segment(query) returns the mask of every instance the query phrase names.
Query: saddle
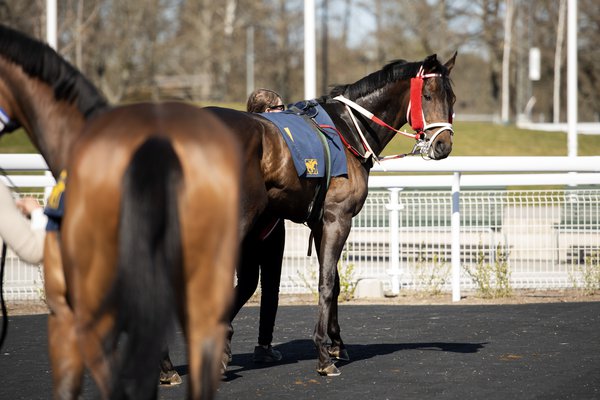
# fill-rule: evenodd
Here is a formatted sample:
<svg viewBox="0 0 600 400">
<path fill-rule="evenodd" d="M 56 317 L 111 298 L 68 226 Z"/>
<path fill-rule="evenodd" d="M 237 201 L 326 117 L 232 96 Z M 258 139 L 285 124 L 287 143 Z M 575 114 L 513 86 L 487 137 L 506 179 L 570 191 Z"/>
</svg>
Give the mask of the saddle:
<svg viewBox="0 0 600 400">
<path fill-rule="evenodd" d="M 327 127 L 333 127 L 334 125 L 331 119 L 324 109 L 314 100 L 309 100 L 296 103 L 288 107 L 286 111 L 278 113 L 262 113 L 261 115 L 277 126 L 290 150 L 299 177 L 307 178 L 320 178 L 315 195 L 310 204 L 305 222 L 310 226 L 322 218 L 324 200 L 332 176 L 347 176 L 347 162 L 343 144 L 335 130 Z"/>
</svg>

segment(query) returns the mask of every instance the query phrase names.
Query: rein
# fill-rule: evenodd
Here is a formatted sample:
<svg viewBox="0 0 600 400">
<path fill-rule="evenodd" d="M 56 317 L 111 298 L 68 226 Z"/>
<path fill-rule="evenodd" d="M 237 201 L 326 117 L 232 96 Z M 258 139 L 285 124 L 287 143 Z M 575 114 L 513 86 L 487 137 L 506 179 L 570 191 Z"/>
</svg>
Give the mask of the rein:
<svg viewBox="0 0 600 400">
<path fill-rule="evenodd" d="M 358 151 L 349 145 L 345 139 L 340 135 L 344 143 L 350 150 L 354 154 L 366 159 L 372 157 L 377 161 L 390 158 L 399 158 L 420 153 L 422 156 L 426 157 L 430 149 L 431 145 L 442 132 L 448 130 L 453 134 L 452 121 L 452 116 L 449 116 L 449 122 L 439 122 L 427 124 L 422 107 L 422 91 L 424 79 L 443 76 L 438 73 L 434 73 L 424 74 L 422 65 L 416 76 L 411 78 L 410 89 L 410 98 L 407 110 L 406 118 L 411 127 L 416 133 L 411 133 L 394 128 L 363 107 L 342 95 L 335 96 L 333 99 L 343 103 L 347 110 L 360 137 L 365 152 L 365 156 L 359 155 Z M 380 158 L 373 152 L 362 132 L 352 110 L 354 110 L 366 117 L 374 123 L 389 130 L 407 137 L 415 139 L 417 142 L 410 153 L 399 155 Z M 439 128 L 427 142 L 425 139 L 425 131 L 431 129 Z"/>
<path fill-rule="evenodd" d="M 365 138 L 358 127 L 355 119 L 350 109 L 353 109 L 366 117 L 370 120 L 378 125 L 386 128 L 394 132 L 417 140 L 421 138 L 419 133 L 414 134 L 396 129 L 389 125 L 369 111 L 364 108 L 351 100 L 341 95 L 332 98 L 335 100 L 337 100 L 345 104 L 347 109 L 350 113 L 356 128 L 358 129 L 361 138 Z"/>
</svg>

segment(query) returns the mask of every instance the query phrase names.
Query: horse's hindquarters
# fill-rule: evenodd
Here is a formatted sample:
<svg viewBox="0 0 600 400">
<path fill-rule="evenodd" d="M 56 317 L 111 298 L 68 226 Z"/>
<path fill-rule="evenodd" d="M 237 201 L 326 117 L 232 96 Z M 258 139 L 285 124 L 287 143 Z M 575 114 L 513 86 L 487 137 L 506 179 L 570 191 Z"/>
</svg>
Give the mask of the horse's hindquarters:
<svg viewBox="0 0 600 400">
<path fill-rule="evenodd" d="M 134 384 L 151 392 L 156 392 L 163 335 L 174 315 L 180 316 L 188 340 L 192 398 L 213 395 L 217 385 L 224 334 L 221 322 L 232 297 L 234 267 L 237 259 L 239 226 L 240 155 L 238 146 L 227 129 L 213 118 L 193 107 L 173 105 L 161 110 L 160 117 L 168 120 L 166 132 L 157 131 L 152 123 L 156 106 L 152 104 L 149 115 L 142 114 L 148 107 L 141 106 L 127 129 L 108 113 L 98 120 L 78 145 L 70 170 L 63 227 L 64 266 L 75 313 L 80 345 L 86 364 L 105 397 L 110 397 L 111 390 L 128 391 L 115 386 L 121 376 L 114 368 L 126 368 L 140 378 Z M 134 344 L 134 355 L 121 354 L 117 363 L 113 350 L 128 351 L 129 346 L 117 346 L 121 332 L 127 332 L 128 344 Z M 155 283 L 165 289 L 156 292 Z M 129 108 L 125 107 L 117 110 L 120 114 Z M 157 310 L 173 310 L 168 314 Z"/>
</svg>

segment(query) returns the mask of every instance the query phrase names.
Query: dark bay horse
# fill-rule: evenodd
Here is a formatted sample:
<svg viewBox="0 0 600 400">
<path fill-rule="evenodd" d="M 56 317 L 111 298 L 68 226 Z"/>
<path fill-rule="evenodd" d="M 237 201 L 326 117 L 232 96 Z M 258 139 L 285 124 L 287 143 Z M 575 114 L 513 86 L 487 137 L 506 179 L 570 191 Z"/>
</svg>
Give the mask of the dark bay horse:
<svg viewBox="0 0 600 400">
<path fill-rule="evenodd" d="M 336 266 L 343 246 L 350 230 L 352 217 L 360 211 L 367 194 L 367 179 L 374 155 L 378 155 L 399 129 L 409 120 L 418 133 L 420 148 L 428 158 L 439 159 L 449 156 L 452 146 L 451 115 L 455 99 L 450 83 L 449 74 L 454 65 L 456 55 L 443 65 L 433 55 L 420 62 L 395 62 L 352 84 L 335 88 L 330 95 L 317 100 L 326 109 L 348 144 L 348 177 L 332 178 L 323 207 L 323 218 L 310 224 L 315 239 L 320 265 L 319 292 L 319 317 L 315 330 L 314 340 L 319 353 L 318 372 L 324 375 L 340 374 L 331 358 L 347 358 L 337 319 L 337 297 L 339 293 L 339 279 Z M 232 128 L 244 150 L 244 174 L 242 192 L 241 235 L 245 235 L 255 223 L 259 214 L 265 221 L 273 217 L 282 217 L 298 222 L 306 221 L 308 206 L 314 197 L 317 181 L 298 178 L 288 148 L 274 126 L 262 117 L 229 109 L 208 108 L 220 119 Z M 79 132 L 70 128 L 81 126 L 87 117 L 104 108 L 106 104 L 88 83 L 79 87 L 75 100 L 54 102 L 42 97 L 23 81 L 23 90 L 29 88 L 25 98 L 42 100 L 40 104 L 47 104 L 57 112 L 49 114 L 34 103 L 20 108 L 31 110 L 37 125 L 33 139 L 56 175 L 71 143 L 70 132 Z M 51 283 L 46 282 L 46 291 L 50 289 L 60 294 L 64 287 L 62 273 L 49 272 Z M 364 115 L 342 102 L 340 94 L 376 116 Z M 58 297 L 54 309 L 68 309 L 64 294 Z M 84 79 L 74 79 L 72 74 L 67 74 L 71 85 Z M 409 104 L 419 101 L 420 107 L 413 106 L 408 114 Z M 382 121 L 387 121 L 393 130 L 383 126 Z M 331 346 L 326 346 L 326 334 L 331 340 Z M 0 80 L 0 94 L 4 95 L 2 85 Z M 357 134 L 361 130 L 364 140 Z"/>
<path fill-rule="evenodd" d="M 7 133 L 22 125 L 46 160 L 55 176 L 65 167 L 68 171 L 68 184 L 64 193 L 65 211 L 60 232 L 47 233 L 44 264 L 46 296 L 49 309 L 49 345 L 55 398 L 78 398 L 85 366 L 89 369 L 97 384 L 103 398 L 156 398 L 158 371 L 157 364 L 172 321 L 178 316 L 187 339 L 191 398 L 212 398 L 217 387 L 224 337 L 223 316 L 229 307 L 239 239 L 241 158 L 239 142 L 224 124 L 208 112 L 182 103 L 140 104 L 109 108 L 103 98 L 85 78 L 48 47 L 13 30 L 0 26 L 0 133 Z M 58 201 L 62 184 L 61 179 L 49 202 Z"/>
<path fill-rule="evenodd" d="M 456 53 L 452 58 L 442 65 L 434 54 L 419 62 L 396 61 L 354 83 L 334 88 L 330 95 L 316 99 L 332 119 L 346 145 L 348 176 L 332 177 L 322 207 L 322 218 L 307 222 L 313 234 L 319 262 L 319 314 L 313 337 L 318 353 L 317 371 L 322 375 L 333 376 L 340 374 L 332 359 L 349 359 L 341 337 L 338 316 L 339 277 L 337 266 L 343 247 L 350 231 L 353 217 L 359 213 L 367 196 L 367 182 L 372 163 L 404 124 L 409 122 L 416 132 L 416 150 L 425 157 L 436 160 L 446 158 L 452 150 L 452 118 L 455 99 L 449 76 L 455 62 Z M 283 218 L 298 222 L 306 222 L 319 180 L 298 177 L 289 149 L 275 125 L 261 116 L 220 108 L 208 108 L 219 118 L 231 127 L 241 140 L 255 146 L 255 138 L 260 137 L 260 181 L 245 181 L 243 192 L 253 194 L 252 204 L 268 203 L 262 215 L 267 221 L 271 218 Z M 241 254 L 251 253 L 254 249 L 245 245 Z M 244 268 L 246 258 L 242 256 L 240 268 Z M 332 340 L 327 346 L 326 335 Z"/>
</svg>

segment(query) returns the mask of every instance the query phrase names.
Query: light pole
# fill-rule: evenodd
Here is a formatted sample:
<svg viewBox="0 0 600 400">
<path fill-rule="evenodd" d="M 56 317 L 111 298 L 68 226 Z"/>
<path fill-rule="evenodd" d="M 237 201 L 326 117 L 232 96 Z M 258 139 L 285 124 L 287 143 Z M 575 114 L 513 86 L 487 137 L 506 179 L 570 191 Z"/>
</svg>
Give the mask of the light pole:
<svg viewBox="0 0 600 400">
<path fill-rule="evenodd" d="M 304 99 L 312 99 L 316 97 L 316 50 L 315 17 L 315 0 L 304 0 L 304 81 Z"/>
<path fill-rule="evenodd" d="M 57 49 L 57 0 L 46 0 L 46 11 L 47 15 L 46 22 L 46 34 L 47 42 L 53 49 Z"/>
<path fill-rule="evenodd" d="M 578 112 L 578 107 L 577 103 L 578 99 L 577 74 L 578 65 L 577 58 L 577 0 L 568 0 L 568 11 L 567 38 L 568 42 L 567 47 L 567 114 L 568 136 L 568 157 L 576 157 L 578 152 L 577 132 Z"/>
</svg>

